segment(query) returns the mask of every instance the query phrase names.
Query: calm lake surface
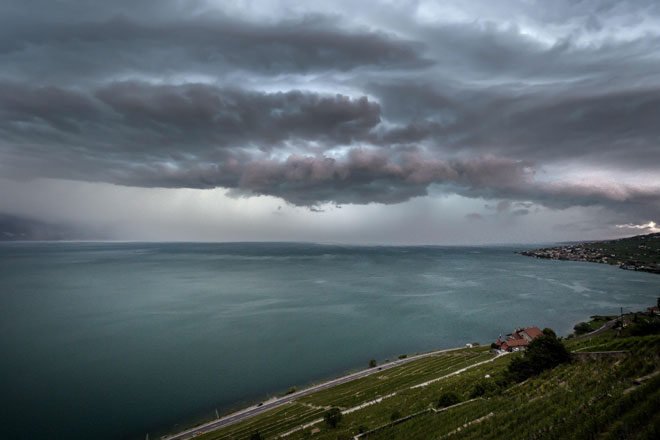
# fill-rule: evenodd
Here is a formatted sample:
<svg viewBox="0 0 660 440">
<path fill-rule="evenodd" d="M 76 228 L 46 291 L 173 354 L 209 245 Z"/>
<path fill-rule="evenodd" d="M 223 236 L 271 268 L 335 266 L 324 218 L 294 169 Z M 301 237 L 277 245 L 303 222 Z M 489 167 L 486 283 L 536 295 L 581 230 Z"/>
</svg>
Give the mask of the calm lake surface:
<svg viewBox="0 0 660 440">
<path fill-rule="evenodd" d="M 513 254 L 514 247 L 357 247 L 302 244 L 80 243 L 0 243 L 0 407 L 0 439 L 66 438 L 71 439 L 143 439 L 148 431 L 150 439 L 212 415 L 216 407 L 221 413 L 287 390 L 292 384 L 299 387 L 366 366 L 371 357 L 383 361 L 404 354 L 458 346 L 476 341 L 486 345 L 517 326 L 550 327 L 563 336 L 570 332 L 574 324 L 594 314 L 616 314 L 622 306 L 633 312 L 654 304 L 660 289 L 660 276 L 597 264 L 538 260 Z"/>
</svg>

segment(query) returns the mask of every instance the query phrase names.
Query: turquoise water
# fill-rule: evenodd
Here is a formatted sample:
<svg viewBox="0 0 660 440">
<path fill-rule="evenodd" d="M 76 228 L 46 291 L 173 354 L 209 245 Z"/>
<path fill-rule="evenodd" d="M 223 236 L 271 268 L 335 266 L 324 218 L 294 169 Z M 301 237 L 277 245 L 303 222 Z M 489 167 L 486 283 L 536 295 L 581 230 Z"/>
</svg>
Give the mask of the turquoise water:
<svg viewBox="0 0 660 440">
<path fill-rule="evenodd" d="M 540 260 L 514 255 L 513 248 L 435 247 L 358 247 L 282 244 L 0 243 L 0 388 L 0 439 L 54 438 L 143 439 L 148 431 L 151 439 L 194 421 L 271 395 L 366 366 L 370 358 L 393 359 L 396 355 L 457 346 L 470 342 L 489 343 L 516 326 L 551 327 L 565 336 L 575 323 L 593 314 L 617 314 L 621 305 L 635 311 L 654 304 L 660 288 L 660 276 L 596 264 Z"/>
</svg>

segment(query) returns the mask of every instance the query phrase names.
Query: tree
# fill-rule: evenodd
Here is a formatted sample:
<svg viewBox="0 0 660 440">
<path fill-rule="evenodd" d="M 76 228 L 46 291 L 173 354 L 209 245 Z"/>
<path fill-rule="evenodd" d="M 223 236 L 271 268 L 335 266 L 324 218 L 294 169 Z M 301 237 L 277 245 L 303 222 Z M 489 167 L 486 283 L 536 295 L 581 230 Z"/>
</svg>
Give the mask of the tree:
<svg viewBox="0 0 660 440">
<path fill-rule="evenodd" d="M 342 416 L 341 410 L 337 407 L 333 407 L 325 413 L 324 418 L 326 424 L 332 428 L 336 428 L 341 420 Z"/>
<path fill-rule="evenodd" d="M 591 330 L 591 328 L 589 324 L 585 322 L 581 322 L 574 326 L 574 328 L 576 335 L 579 335 L 587 333 Z"/>
<path fill-rule="evenodd" d="M 555 332 L 551 329 L 547 328 L 543 330 L 543 334 L 530 342 L 522 357 L 514 358 L 510 363 L 507 369 L 507 374 L 509 378 L 516 382 L 520 382 L 547 369 L 553 368 L 559 364 L 570 361 L 570 354 L 562 342 L 557 338 Z"/>
<path fill-rule="evenodd" d="M 260 431 L 256 431 L 250 436 L 250 440 L 262 440 L 262 438 L 259 432 Z"/>
<path fill-rule="evenodd" d="M 460 402 L 461 398 L 454 392 L 448 391 L 441 394 L 437 402 L 437 408 L 443 408 L 454 405 Z"/>
<path fill-rule="evenodd" d="M 373 368 L 377 366 L 377 361 L 375 359 L 371 359 L 369 362 L 369 368 Z"/>
<path fill-rule="evenodd" d="M 390 419 L 392 420 L 390 421 L 395 421 L 401 418 L 402 417 L 400 412 L 397 410 L 395 410 L 391 415 Z"/>
</svg>

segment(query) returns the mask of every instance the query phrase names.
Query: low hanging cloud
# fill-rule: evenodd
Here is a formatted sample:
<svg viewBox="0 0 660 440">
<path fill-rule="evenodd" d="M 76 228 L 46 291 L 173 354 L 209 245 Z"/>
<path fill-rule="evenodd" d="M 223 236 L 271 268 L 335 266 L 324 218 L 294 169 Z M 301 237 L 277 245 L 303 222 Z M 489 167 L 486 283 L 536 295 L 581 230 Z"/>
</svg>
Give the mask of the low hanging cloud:
<svg viewBox="0 0 660 440">
<path fill-rule="evenodd" d="M 638 1 L 633 8 L 617 2 L 535 2 L 509 5 L 506 13 L 486 0 L 447 5 L 420 2 L 316 4 L 284 1 L 277 8 L 267 1 L 238 5 L 204 1 L 188 2 L 147 0 L 107 2 L 91 8 L 83 1 L 26 3 L 12 0 L 0 4 L 0 177 L 17 179 L 48 178 L 103 182 L 149 188 L 227 188 L 235 195 L 272 195 L 295 205 L 316 209 L 322 204 L 395 204 L 431 194 L 454 194 L 483 200 L 502 216 L 531 217 L 533 204 L 559 211 L 574 207 L 602 207 L 600 223 L 642 225 L 660 219 L 660 156 L 658 152 L 660 101 L 660 7 L 653 1 Z M 607 179 L 582 178 L 591 169 Z M 638 171 L 650 178 L 635 178 Z"/>
<path fill-rule="evenodd" d="M 539 167 L 533 162 L 489 155 L 443 159 L 433 148 L 421 149 L 408 142 L 388 144 L 382 140 L 395 137 L 401 128 L 388 128 L 383 124 L 381 106 L 364 96 L 356 98 L 299 91 L 268 93 L 193 84 L 178 86 L 120 82 L 85 93 L 51 86 L 35 88 L 0 82 L 0 129 L 8 143 L 3 150 L 5 173 L 38 171 L 37 177 L 71 178 L 146 187 L 197 188 L 225 187 L 246 194 L 276 195 L 295 205 L 312 206 L 327 202 L 396 204 L 428 193 L 430 185 L 441 185 L 458 194 L 473 197 L 529 200 L 558 209 L 599 204 L 616 209 L 618 205 L 656 207 L 660 193 L 657 188 L 636 188 L 625 185 L 588 185 L 563 182 L 537 182 L 534 177 Z M 497 211 L 508 210 L 511 202 L 502 201 Z M 348 147 L 333 154 L 339 144 Z M 296 147 L 299 153 L 287 152 Z M 518 210 L 518 216 L 528 212 Z"/>
</svg>

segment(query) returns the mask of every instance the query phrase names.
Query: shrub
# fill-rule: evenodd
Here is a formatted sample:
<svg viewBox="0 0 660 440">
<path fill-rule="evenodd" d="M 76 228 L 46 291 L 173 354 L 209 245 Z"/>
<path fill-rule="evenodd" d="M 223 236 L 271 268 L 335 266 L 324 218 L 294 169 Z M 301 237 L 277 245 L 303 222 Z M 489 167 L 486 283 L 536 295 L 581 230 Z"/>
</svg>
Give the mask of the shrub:
<svg viewBox="0 0 660 440">
<path fill-rule="evenodd" d="M 397 410 L 396 410 L 391 414 L 390 419 L 391 421 L 395 421 L 401 418 L 403 418 L 402 417 L 401 413 Z"/>
<path fill-rule="evenodd" d="M 437 408 L 443 408 L 459 403 L 461 400 L 460 396 L 454 392 L 448 391 L 441 394 L 437 402 Z"/>
<path fill-rule="evenodd" d="M 255 431 L 250 437 L 250 440 L 262 440 L 262 436 L 260 435 L 259 431 Z"/>
<path fill-rule="evenodd" d="M 369 362 L 369 368 L 373 368 L 377 366 L 377 361 L 375 359 L 371 359 Z"/>
<path fill-rule="evenodd" d="M 660 321 L 654 321 L 650 322 L 641 322 L 635 325 L 631 328 L 630 333 L 633 336 L 642 336 L 656 334 L 660 333 Z"/>
<path fill-rule="evenodd" d="M 480 397 L 484 395 L 491 395 L 496 393 L 499 389 L 498 385 L 494 381 L 490 380 L 482 380 L 473 385 L 470 394 L 470 398 Z"/>
<path fill-rule="evenodd" d="M 405 354 L 403 354 L 399 356 L 398 359 L 403 359 L 407 358 L 407 355 Z"/>
<path fill-rule="evenodd" d="M 286 395 L 292 394 L 296 392 L 296 390 L 297 390 L 295 386 L 292 386 L 286 393 Z"/>
<path fill-rule="evenodd" d="M 574 326 L 575 333 L 576 335 L 580 335 L 588 333 L 591 331 L 591 326 L 586 322 L 580 322 Z"/>
<path fill-rule="evenodd" d="M 337 407 L 333 407 L 325 413 L 324 418 L 326 424 L 332 428 L 334 428 L 338 425 L 341 420 L 342 416 L 341 410 Z"/>
</svg>

